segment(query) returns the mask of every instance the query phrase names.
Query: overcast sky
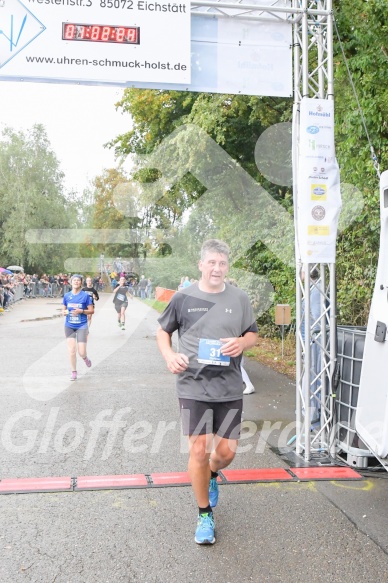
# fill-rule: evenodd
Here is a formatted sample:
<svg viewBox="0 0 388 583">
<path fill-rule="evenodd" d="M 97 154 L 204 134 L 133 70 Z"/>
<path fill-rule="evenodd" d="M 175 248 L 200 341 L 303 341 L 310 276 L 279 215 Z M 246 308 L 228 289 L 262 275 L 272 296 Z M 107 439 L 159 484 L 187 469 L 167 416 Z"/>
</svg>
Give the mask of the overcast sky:
<svg viewBox="0 0 388 583">
<path fill-rule="evenodd" d="M 103 169 L 115 166 L 113 151 L 103 148 L 103 144 L 120 134 L 130 130 L 130 116 L 116 111 L 114 104 L 121 98 L 124 89 L 111 87 L 55 84 L 47 83 L 9 82 L 0 82 L 1 99 L 0 114 L 0 127 L 9 126 L 16 130 L 27 130 L 37 123 L 44 124 L 52 149 L 60 162 L 61 168 L 65 175 L 65 184 L 67 188 L 82 191 Z"/>
</svg>

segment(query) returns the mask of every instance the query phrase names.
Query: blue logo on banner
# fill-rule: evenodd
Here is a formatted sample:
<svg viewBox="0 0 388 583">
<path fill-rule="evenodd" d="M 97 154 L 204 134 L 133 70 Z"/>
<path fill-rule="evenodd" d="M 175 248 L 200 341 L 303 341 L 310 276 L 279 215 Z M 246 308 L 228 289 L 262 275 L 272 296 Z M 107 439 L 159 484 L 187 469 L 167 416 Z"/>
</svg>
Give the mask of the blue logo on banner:
<svg viewBox="0 0 388 583">
<path fill-rule="evenodd" d="M 306 131 L 308 132 L 306 133 L 313 134 L 317 134 L 319 132 L 319 128 L 316 126 L 309 126 Z"/>
<path fill-rule="evenodd" d="M 2 68 L 46 30 L 46 26 L 42 24 L 20 0 L 15 0 L 6 4 L 0 1 L 0 69 Z"/>
</svg>

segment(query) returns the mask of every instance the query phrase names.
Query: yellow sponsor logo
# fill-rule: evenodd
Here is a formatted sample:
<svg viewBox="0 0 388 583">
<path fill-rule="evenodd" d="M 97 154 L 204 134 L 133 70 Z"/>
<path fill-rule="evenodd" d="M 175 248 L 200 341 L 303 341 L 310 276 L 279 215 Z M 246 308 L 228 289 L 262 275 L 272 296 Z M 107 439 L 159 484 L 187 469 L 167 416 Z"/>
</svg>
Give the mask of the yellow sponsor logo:
<svg viewBox="0 0 388 583">
<path fill-rule="evenodd" d="M 330 228 L 328 225 L 324 226 L 319 225 L 312 225 L 308 226 L 308 235 L 311 236 L 328 236 L 330 233 Z"/>
<path fill-rule="evenodd" d="M 327 186 L 324 184 L 311 184 L 311 200 L 318 200 L 323 201 L 327 199 Z"/>
</svg>

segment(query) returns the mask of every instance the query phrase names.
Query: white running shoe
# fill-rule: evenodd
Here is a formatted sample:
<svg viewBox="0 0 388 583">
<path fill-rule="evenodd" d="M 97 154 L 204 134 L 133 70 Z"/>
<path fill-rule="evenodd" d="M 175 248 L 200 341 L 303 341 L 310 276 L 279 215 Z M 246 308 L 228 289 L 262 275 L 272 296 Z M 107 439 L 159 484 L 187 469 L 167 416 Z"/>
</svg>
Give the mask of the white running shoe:
<svg viewBox="0 0 388 583">
<path fill-rule="evenodd" d="M 251 394 L 255 392 L 255 390 L 254 386 L 251 383 L 247 385 L 246 386 L 244 390 L 243 393 L 245 395 Z"/>
</svg>

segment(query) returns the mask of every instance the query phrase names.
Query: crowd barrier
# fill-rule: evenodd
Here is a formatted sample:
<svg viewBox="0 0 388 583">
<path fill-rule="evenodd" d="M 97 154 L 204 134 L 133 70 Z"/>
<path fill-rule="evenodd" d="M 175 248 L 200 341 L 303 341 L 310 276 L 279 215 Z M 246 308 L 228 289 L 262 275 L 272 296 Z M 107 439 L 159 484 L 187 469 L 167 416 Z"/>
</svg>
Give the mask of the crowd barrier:
<svg viewBox="0 0 388 583">
<path fill-rule="evenodd" d="M 71 290 L 71 285 L 67 284 L 62 286 L 56 283 L 45 284 L 41 282 L 30 282 L 27 287 L 22 283 L 16 284 L 13 288 L 14 293 L 10 300 L 10 303 L 14 303 L 22 299 L 32 299 L 44 297 L 53 298 L 63 297 L 63 295 Z M 103 289 L 99 289 L 99 291 L 103 291 Z"/>
<path fill-rule="evenodd" d="M 13 302 L 17 301 L 23 298 L 24 296 L 24 285 L 22 284 L 18 284 L 13 288 L 14 294 L 14 295 L 12 299 L 10 300 Z"/>
<path fill-rule="evenodd" d="M 24 298 L 24 285 L 20 283 L 14 286 L 12 290 L 14 294 L 10 294 L 10 297 L 8 301 L 8 305 L 16 302 Z M 6 304 L 3 304 L 3 296 L 1 296 L 0 301 L 0 307 L 1 307 Z"/>
<path fill-rule="evenodd" d="M 40 297 L 50 297 L 52 298 L 61 296 L 71 290 L 71 286 L 69 285 L 61 286 L 55 283 L 51 284 L 44 284 L 40 282 L 29 283 L 30 292 L 25 294 L 25 297 L 35 298 Z"/>
</svg>

